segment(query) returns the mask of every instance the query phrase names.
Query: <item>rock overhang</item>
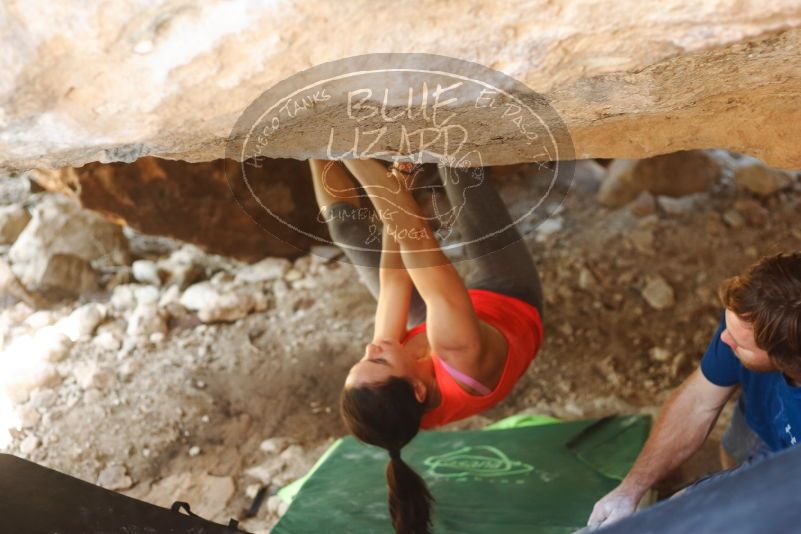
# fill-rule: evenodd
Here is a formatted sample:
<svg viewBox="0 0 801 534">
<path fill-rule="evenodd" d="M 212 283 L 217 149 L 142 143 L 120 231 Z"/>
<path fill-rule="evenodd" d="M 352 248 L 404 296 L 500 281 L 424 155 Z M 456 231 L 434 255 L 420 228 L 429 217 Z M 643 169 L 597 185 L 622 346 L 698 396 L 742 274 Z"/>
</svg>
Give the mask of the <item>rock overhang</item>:
<svg viewBox="0 0 801 534">
<path fill-rule="evenodd" d="M 509 75 L 545 97 L 569 130 L 577 158 L 598 157 L 638 158 L 685 149 L 719 147 L 756 156 L 777 167 L 801 167 L 801 148 L 793 142 L 801 117 L 801 6 L 790 0 L 770 3 L 721 1 L 687 5 L 676 0 L 653 5 L 628 0 L 610 5 L 568 0 L 546 5 L 517 2 L 489 9 L 476 1 L 454 6 L 446 2 L 394 5 L 390 8 L 359 0 L 341 4 L 316 4 L 314 10 L 284 4 L 206 1 L 180 7 L 162 0 L 152 0 L 136 6 L 30 2 L 8 10 L 0 60 L 8 76 L 0 86 L 0 167 L 15 170 L 44 167 L 78 166 L 88 162 L 131 162 L 146 155 L 197 162 L 216 160 L 225 154 L 226 141 L 243 110 L 268 88 L 312 66 L 333 60 L 374 52 L 426 52 L 467 60 Z M 300 159 L 325 156 L 319 144 L 310 143 L 309 131 L 341 123 L 348 109 L 345 102 L 328 114 L 292 124 L 280 141 L 262 155 Z M 492 141 L 482 140 L 483 164 L 496 165 L 529 161 L 515 146 L 519 139 L 503 131 Z M 469 123 L 474 111 L 460 110 Z"/>
</svg>

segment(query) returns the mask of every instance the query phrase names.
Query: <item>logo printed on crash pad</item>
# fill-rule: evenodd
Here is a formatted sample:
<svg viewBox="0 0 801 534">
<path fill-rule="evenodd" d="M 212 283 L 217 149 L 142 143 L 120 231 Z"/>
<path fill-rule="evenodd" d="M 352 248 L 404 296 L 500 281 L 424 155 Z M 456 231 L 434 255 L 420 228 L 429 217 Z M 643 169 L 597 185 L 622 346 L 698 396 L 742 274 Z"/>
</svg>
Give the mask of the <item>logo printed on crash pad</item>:
<svg viewBox="0 0 801 534">
<path fill-rule="evenodd" d="M 428 474 L 439 477 L 460 478 L 468 477 L 483 478 L 506 477 L 527 474 L 534 471 L 534 467 L 523 462 L 513 460 L 500 450 L 491 446 L 482 445 L 473 447 L 464 447 L 452 452 L 427 458 L 424 462 L 428 469 Z"/>
</svg>

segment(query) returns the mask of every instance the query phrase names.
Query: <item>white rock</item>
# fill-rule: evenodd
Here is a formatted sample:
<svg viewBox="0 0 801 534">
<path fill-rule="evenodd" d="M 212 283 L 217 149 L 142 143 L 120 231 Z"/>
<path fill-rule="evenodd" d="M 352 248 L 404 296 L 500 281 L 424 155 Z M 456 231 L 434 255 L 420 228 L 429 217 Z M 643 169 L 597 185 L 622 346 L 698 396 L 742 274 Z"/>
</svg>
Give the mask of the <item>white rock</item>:
<svg viewBox="0 0 801 534">
<path fill-rule="evenodd" d="M 135 358 L 129 358 L 121 363 L 118 369 L 120 377 L 124 380 L 126 380 L 141 370 L 144 366 L 143 362 L 139 359 Z"/>
<path fill-rule="evenodd" d="M 536 229 L 536 239 L 539 243 L 545 240 L 550 236 L 553 235 L 561 231 L 563 227 L 563 222 L 561 218 L 557 217 L 551 217 L 542 222 Z"/>
<path fill-rule="evenodd" d="M 51 326 L 40 329 L 33 337 L 33 346 L 31 347 L 33 358 L 55 363 L 63 360 L 69 353 L 73 344 L 72 340 L 55 326 Z"/>
<path fill-rule="evenodd" d="M 136 291 L 137 286 L 132 284 L 123 284 L 117 286 L 112 290 L 112 294 L 109 302 L 112 308 L 122 311 L 134 308 L 137 304 Z"/>
<path fill-rule="evenodd" d="M 672 307 L 675 303 L 675 297 L 673 288 L 660 276 L 654 276 L 647 279 L 646 284 L 642 291 L 642 295 L 651 307 L 657 310 L 664 310 Z"/>
<path fill-rule="evenodd" d="M 204 277 L 209 263 L 209 257 L 200 249 L 193 245 L 185 245 L 173 252 L 169 257 L 158 262 L 158 266 L 161 275 L 167 277 L 166 285 L 176 285 L 181 290 L 198 281 Z"/>
<path fill-rule="evenodd" d="M 30 405 L 36 408 L 45 409 L 53 406 L 58 398 L 58 394 L 52 389 L 34 389 L 30 395 Z"/>
<path fill-rule="evenodd" d="M 35 451 L 39 447 L 41 443 L 40 439 L 34 435 L 28 435 L 20 444 L 20 452 L 23 454 L 28 455 Z"/>
<path fill-rule="evenodd" d="M 245 493 L 246 497 L 250 499 L 254 499 L 257 495 L 259 491 L 263 486 L 257 483 L 255 484 L 251 484 L 247 485 L 245 489 Z"/>
<path fill-rule="evenodd" d="M 650 356 L 654 361 L 659 362 L 664 362 L 669 360 L 672 354 L 672 352 L 662 347 L 654 347 L 649 352 Z"/>
<path fill-rule="evenodd" d="M 30 220 L 32 215 L 21 205 L 0 206 L 0 244 L 11 245 L 16 240 Z"/>
<path fill-rule="evenodd" d="M 662 211 L 670 215 L 679 216 L 684 216 L 693 214 L 699 212 L 699 206 L 704 206 L 708 205 L 708 198 L 702 193 L 698 193 L 675 198 L 666 196 L 661 196 L 657 197 L 657 204 Z"/>
<path fill-rule="evenodd" d="M 158 344 L 162 342 L 165 338 L 165 334 L 161 332 L 155 332 L 151 334 L 150 333 L 149 339 L 151 343 Z"/>
<path fill-rule="evenodd" d="M 50 285 L 58 290 L 70 290 L 79 293 L 88 289 L 92 271 L 89 262 L 110 266 L 126 264 L 128 260 L 128 243 L 119 226 L 109 222 L 97 213 L 82 209 L 75 201 L 62 195 L 53 194 L 44 196 L 33 210 L 32 218 L 8 253 L 15 273 L 19 278 L 21 283 L 30 289 L 50 289 Z"/>
<path fill-rule="evenodd" d="M 260 445 L 260 449 L 265 452 L 269 454 L 279 454 L 287 448 L 294 441 L 290 438 L 282 437 L 274 437 L 263 441 Z"/>
<path fill-rule="evenodd" d="M 284 274 L 283 280 L 289 282 L 293 282 L 298 280 L 303 277 L 303 273 L 299 270 L 293 267 Z"/>
<path fill-rule="evenodd" d="M 597 280 L 592 272 L 586 267 L 582 267 L 579 273 L 578 280 L 578 285 L 580 289 L 591 292 L 596 290 L 598 288 L 598 284 Z"/>
<path fill-rule="evenodd" d="M 159 268 L 155 262 L 148 260 L 138 260 L 133 262 L 132 267 L 132 272 L 134 279 L 143 284 L 150 284 L 156 286 L 160 286 L 162 282 L 159 272 Z"/>
<path fill-rule="evenodd" d="M 55 298 L 70 297 L 76 297 L 96 290 L 98 286 L 98 275 L 87 260 L 70 254 L 42 252 L 39 256 L 32 257 L 26 261 L 14 263 L 12 267 L 12 271 L 19 281 L 26 289 Z"/>
<path fill-rule="evenodd" d="M 279 517 L 283 516 L 286 512 L 288 508 L 288 503 L 284 501 L 281 497 L 277 495 L 273 495 L 268 498 L 267 505 L 268 511 L 273 514 Z"/>
<path fill-rule="evenodd" d="M 191 311 L 197 311 L 207 306 L 209 302 L 216 300 L 220 296 L 219 289 L 210 282 L 202 282 L 189 286 L 183 293 L 180 299 L 179 303 Z"/>
<path fill-rule="evenodd" d="M 106 351 L 116 351 L 120 349 L 122 342 L 115 334 L 109 331 L 98 334 L 93 340 L 92 343 L 99 348 Z"/>
<path fill-rule="evenodd" d="M 22 403 L 27 401 L 32 391 L 38 388 L 48 388 L 53 387 L 59 383 L 61 378 L 54 365 L 45 361 L 27 361 L 23 363 L 17 362 L 9 362 L 9 354 L 5 354 L 7 369 L 9 363 L 13 370 L 8 375 L 0 376 L 0 390 L 5 389 L 6 394 L 11 401 L 17 403 Z"/>
<path fill-rule="evenodd" d="M 33 313 L 25 319 L 24 324 L 34 330 L 38 330 L 41 328 L 52 325 L 56 322 L 57 318 L 53 312 L 46 310 L 41 310 Z"/>
<path fill-rule="evenodd" d="M 181 293 L 180 287 L 176 285 L 172 285 L 166 289 L 158 301 L 158 305 L 160 308 L 164 308 L 169 305 L 177 303 L 180 303 Z"/>
<path fill-rule="evenodd" d="M 137 306 L 129 318 L 126 332 L 129 336 L 149 338 L 152 334 L 157 333 L 166 334 L 167 330 L 167 326 L 166 319 L 163 312 L 154 304 L 143 303 Z"/>
<path fill-rule="evenodd" d="M 201 454 L 201 448 L 196 445 L 189 448 L 188 455 L 191 457 L 195 457 Z"/>
<path fill-rule="evenodd" d="M 235 281 L 239 283 L 259 283 L 272 281 L 283 277 L 290 269 L 292 265 L 288 260 L 281 258 L 276 258 L 268 257 L 254 264 L 245 267 L 237 271 L 235 277 Z"/>
<path fill-rule="evenodd" d="M 196 311 L 200 320 L 204 322 L 235 321 L 244 317 L 253 312 L 263 311 L 267 306 L 267 298 L 261 291 L 245 288 L 239 288 L 232 286 L 222 286 L 209 282 L 202 282 L 191 286 L 181 295 L 180 304 L 192 311 Z"/>
<path fill-rule="evenodd" d="M 746 225 L 746 221 L 741 213 L 734 209 L 730 209 L 725 211 L 722 216 L 723 220 L 726 224 L 732 228 L 737 229 L 744 227 Z"/>
<path fill-rule="evenodd" d="M 104 305 L 96 303 L 90 303 L 80 307 L 75 310 L 68 316 L 57 323 L 57 328 L 74 342 L 83 337 L 88 337 L 92 335 L 99 324 L 106 318 L 107 310 Z"/>
<path fill-rule="evenodd" d="M 300 445 L 294 444 L 289 446 L 281 453 L 279 457 L 285 462 L 290 465 L 305 461 L 306 454 L 303 448 Z"/>
<path fill-rule="evenodd" d="M 148 285 L 141 285 L 136 287 L 134 291 L 137 304 L 142 305 L 156 304 L 159 300 L 161 296 L 160 291 L 155 287 Z"/>
<path fill-rule="evenodd" d="M 268 484 L 273 483 L 275 478 L 285 469 L 286 463 L 282 460 L 278 458 L 271 458 L 259 465 L 244 470 L 246 475 L 259 481 L 264 484 Z"/>
<path fill-rule="evenodd" d="M 34 427 L 39 423 L 41 416 L 32 404 L 26 404 L 17 409 L 17 417 L 19 421 L 21 429 L 26 429 Z"/>
<path fill-rule="evenodd" d="M 103 397 L 103 393 L 99 389 L 91 387 L 86 390 L 83 396 L 83 400 L 86 405 L 93 405 L 100 402 Z"/>
<path fill-rule="evenodd" d="M 128 476 L 126 467 L 123 465 L 114 464 L 106 467 L 99 475 L 96 483 L 103 488 L 115 491 L 129 489 L 133 484 L 132 479 Z"/>
<path fill-rule="evenodd" d="M 95 361 L 80 362 L 73 367 L 72 372 L 79 387 L 85 390 L 95 388 L 102 391 L 110 389 L 117 380 L 111 372 L 103 368 Z"/>
<path fill-rule="evenodd" d="M 792 184 L 793 180 L 792 176 L 786 172 L 779 170 L 770 168 L 755 158 L 748 157 L 744 157 L 738 161 L 734 173 L 734 180 L 737 185 L 761 196 L 768 196 L 788 187 Z"/>
</svg>

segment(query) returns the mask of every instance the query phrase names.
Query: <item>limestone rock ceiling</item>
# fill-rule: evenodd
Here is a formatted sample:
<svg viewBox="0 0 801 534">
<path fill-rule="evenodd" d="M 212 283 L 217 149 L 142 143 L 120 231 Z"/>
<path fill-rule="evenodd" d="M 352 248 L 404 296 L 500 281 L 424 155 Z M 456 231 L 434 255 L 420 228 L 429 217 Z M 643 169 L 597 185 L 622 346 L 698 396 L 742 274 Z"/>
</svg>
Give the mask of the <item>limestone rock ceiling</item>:
<svg viewBox="0 0 801 534">
<path fill-rule="evenodd" d="M 689 3 L 682 0 L 597 2 L 591 0 L 517 1 L 489 4 L 480 0 L 391 2 L 305 2 L 233 0 L 109 2 L 27 0 L 3 2 L 0 14 L 0 169 L 77 166 L 90 162 L 130 162 L 145 154 L 194 162 L 215 160 L 225 155 L 225 141 L 241 112 L 266 89 L 302 70 L 332 60 L 374 52 L 422 52 L 468 60 L 505 73 L 546 97 L 569 129 L 577 157 L 615 157 L 636 158 L 694 148 L 719 147 L 756 156 L 777 167 L 801 167 L 801 146 L 796 142 L 801 121 L 801 1 L 707 0 Z M 266 148 L 265 156 L 303 159 L 324 154 L 310 130 L 344 122 L 347 104 L 338 101 L 323 114 L 288 124 L 279 141 Z M 515 148 L 521 134 L 501 129 L 483 149 L 483 164 L 515 164 L 529 158 Z M 456 110 L 461 120 L 487 131 L 479 113 L 469 106 Z M 387 150 L 400 150 L 399 142 L 390 142 Z"/>
</svg>

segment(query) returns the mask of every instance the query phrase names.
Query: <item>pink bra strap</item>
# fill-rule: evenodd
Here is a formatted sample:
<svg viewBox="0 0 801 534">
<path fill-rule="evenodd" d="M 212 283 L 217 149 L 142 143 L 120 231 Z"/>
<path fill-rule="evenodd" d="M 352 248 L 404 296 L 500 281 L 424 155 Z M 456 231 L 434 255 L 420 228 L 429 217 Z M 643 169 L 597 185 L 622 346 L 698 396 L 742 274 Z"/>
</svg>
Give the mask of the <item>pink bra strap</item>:
<svg viewBox="0 0 801 534">
<path fill-rule="evenodd" d="M 439 358 L 439 360 L 443 367 L 451 377 L 458 380 L 478 392 L 482 395 L 488 395 L 493 391 L 471 377 L 449 366 L 443 359 Z"/>
</svg>

